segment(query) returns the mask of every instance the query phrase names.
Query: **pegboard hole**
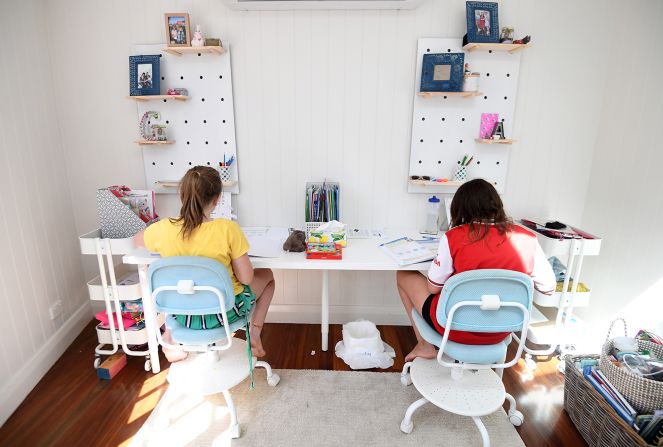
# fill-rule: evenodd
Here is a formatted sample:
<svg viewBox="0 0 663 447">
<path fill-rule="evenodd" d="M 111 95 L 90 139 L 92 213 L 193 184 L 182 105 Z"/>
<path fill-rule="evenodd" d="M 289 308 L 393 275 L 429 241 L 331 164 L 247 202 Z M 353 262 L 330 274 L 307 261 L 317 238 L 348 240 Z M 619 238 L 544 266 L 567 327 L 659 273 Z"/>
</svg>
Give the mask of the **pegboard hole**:
<svg viewBox="0 0 663 447">
<path fill-rule="evenodd" d="M 152 162 L 152 165 L 154 166 L 157 164 L 154 162 Z"/>
<path fill-rule="evenodd" d="M 172 166 L 175 164 L 171 161 L 170 164 Z"/>
<path fill-rule="evenodd" d="M 422 164 L 422 160 L 419 160 L 418 163 L 421 164 Z"/>
<path fill-rule="evenodd" d="M 510 74 L 508 73 L 505 75 L 508 77 L 510 77 Z"/>
<path fill-rule="evenodd" d="M 210 165 L 210 162 L 208 160 L 207 165 Z"/>
<path fill-rule="evenodd" d="M 200 58 L 201 54 L 201 53 L 197 53 L 197 54 Z"/>
<path fill-rule="evenodd" d="M 223 96 L 221 99 L 222 103 L 224 100 Z"/>
<path fill-rule="evenodd" d="M 422 116 L 421 121 L 425 121 L 425 117 L 423 117 Z"/>
<path fill-rule="evenodd" d="M 443 143 L 443 139 L 440 139 L 439 142 L 442 143 Z"/>
<path fill-rule="evenodd" d="M 188 145 L 191 143 L 188 141 L 185 143 Z"/>
<path fill-rule="evenodd" d="M 190 165 L 192 165 L 192 162 L 187 163 Z"/>
<path fill-rule="evenodd" d="M 445 121 L 445 118 L 443 117 L 442 116 L 441 121 Z"/>
<path fill-rule="evenodd" d="M 180 76 L 180 80 L 183 80 L 183 76 Z"/>
<path fill-rule="evenodd" d="M 443 99 L 447 99 L 447 98 L 446 94 L 444 97 L 443 95 Z"/>
<path fill-rule="evenodd" d="M 199 77 L 202 81 L 203 77 L 201 74 Z"/>
<path fill-rule="evenodd" d="M 165 99 L 163 99 L 163 102 L 165 103 L 168 101 Z"/>
<path fill-rule="evenodd" d="M 163 82 L 165 79 L 165 77 L 162 76 L 161 79 Z"/>
<path fill-rule="evenodd" d="M 221 121 L 223 122 L 221 123 L 224 123 L 225 125 L 226 121 L 225 119 Z"/>
<path fill-rule="evenodd" d="M 487 100 L 487 96 L 484 96 L 484 100 Z"/>
<path fill-rule="evenodd" d="M 430 51 L 431 51 L 429 47 L 426 51 L 427 51 L 428 54 Z"/>
<path fill-rule="evenodd" d="M 462 120 L 460 121 L 463 121 L 464 123 L 465 119 L 464 117 L 460 119 Z"/>
<path fill-rule="evenodd" d="M 492 50 L 489 50 L 489 54 L 492 53 Z"/>
<path fill-rule="evenodd" d="M 422 139 L 420 139 L 420 142 L 422 143 L 425 141 Z"/>
<path fill-rule="evenodd" d="M 477 161 L 477 165 L 481 164 L 480 163 L 480 161 Z"/>
<path fill-rule="evenodd" d="M 164 122 L 167 124 L 169 124 L 169 121 L 167 120 Z"/>
<path fill-rule="evenodd" d="M 208 145 L 208 141 L 205 141 L 205 144 Z"/>
<path fill-rule="evenodd" d="M 460 164 L 460 160 L 459 161 L 458 159 L 457 164 Z"/>
<path fill-rule="evenodd" d="M 463 141 L 462 139 L 458 141 L 460 142 L 458 143 L 461 143 L 462 145 Z"/>
<path fill-rule="evenodd" d="M 450 53 L 451 51 L 450 47 L 449 49 L 448 47 L 447 52 Z"/>
<path fill-rule="evenodd" d="M 229 143 L 226 141 L 224 141 L 224 144 L 226 145 Z"/>
<path fill-rule="evenodd" d="M 205 98 L 201 98 L 201 101 L 204 102 L 205 100 Z"/>
<path fill-rule="evenodd" d="M 442 163 L 441 160 L 438 160 L 438 164 L 441 164 Z"/>
<path fill-rule="evenodd" d="M 496 165 L 499 165 L 501 163 L 498 161 L 497 160 Z"/>
<path fill-rule="evenodd" d="M 203 123 L 206 124 L 207 122 L 207 120 L 203 120 Z"/>
<path fill-rule="evenodd" d="M 504 96 L 504 100 L 507 100 L 507 96 Z"/>
<path fill-rule="evenodd" d="M 486 73 L 486 76 L 489 77 L 490 75 L 490 73 Z"/>
<path fill-rule="evenodd" d="M 219 75 L 219 79 L 222 79 L 222 75 Z"/>
<path fill-rule="evenodd" d="M 188 124 L 188 120 L 184 120 L 184 123 L 187 124 Z"/>
</svg>

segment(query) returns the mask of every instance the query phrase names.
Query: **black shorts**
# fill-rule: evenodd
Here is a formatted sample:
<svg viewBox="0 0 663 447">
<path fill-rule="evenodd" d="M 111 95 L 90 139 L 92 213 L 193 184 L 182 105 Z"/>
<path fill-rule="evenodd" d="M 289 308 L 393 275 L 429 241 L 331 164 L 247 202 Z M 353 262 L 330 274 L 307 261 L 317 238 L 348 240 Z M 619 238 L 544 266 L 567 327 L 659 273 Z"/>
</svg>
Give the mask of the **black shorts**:
<svg viewBox="0 0 663 447">
<path fill-rule="evenodd" d="M 422 307 L 422 316 L 425 321 L 433 328 L 435 329 L 436 327 L 432 319 L 431 314 L 431 308 L 433 300 L 436 295 L 437 294 L 430 294 L 424 303 Z"/>
</svg>

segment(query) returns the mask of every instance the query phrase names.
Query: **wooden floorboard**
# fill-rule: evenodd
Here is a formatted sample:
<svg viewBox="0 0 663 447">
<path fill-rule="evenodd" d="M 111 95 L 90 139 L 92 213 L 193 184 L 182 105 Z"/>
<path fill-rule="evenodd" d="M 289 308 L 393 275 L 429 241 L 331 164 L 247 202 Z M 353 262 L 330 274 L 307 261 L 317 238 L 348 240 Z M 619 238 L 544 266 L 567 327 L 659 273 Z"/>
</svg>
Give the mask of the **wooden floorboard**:
<svg viewBox="0 0 663 447">
<path fill-rule="evenodd" d="M 167 387 L 166 380 L 167 364 L 162 357 L 162 372 L 156 375 L 144 371 L 142 358 L 129 358 L 127 366 L 111 381 L 98 380 L 93 367 L 93 352 L 97 342 L 93 321 L 81 333 L 0 430 L 0 446 L 110 446 L 127 445 L 145 421 Z M 540 363 L 534 375 L 525 369 L 522 361 L 504 373 L 505 388 L 517 399 L 519 409 L 525 414 L 525 423 L 517 430 L 528 447 L 582 446 L 586 445 L 563 409 L 563 376 L 556 371 L 557 359 Z M 330 351 L 320 351 L 320 325 L 288 324 L 265 324 L 263 338 L 267 354 L 265 359 L 276 369 L 318 369 L 344 371 L 351 370 L 343 361 L 334 355 L 334 345 L 342 338 L 341 325 L 332 325 L 330 329 Z M 403 364 L 403 356 L 414 347 L 415 339 L 411 328 L 403 326 L 379 326 L 383 340 L 393 347 L 397 354 L 393 367 L 385 371 L 401 372 Z"/>
</svg>

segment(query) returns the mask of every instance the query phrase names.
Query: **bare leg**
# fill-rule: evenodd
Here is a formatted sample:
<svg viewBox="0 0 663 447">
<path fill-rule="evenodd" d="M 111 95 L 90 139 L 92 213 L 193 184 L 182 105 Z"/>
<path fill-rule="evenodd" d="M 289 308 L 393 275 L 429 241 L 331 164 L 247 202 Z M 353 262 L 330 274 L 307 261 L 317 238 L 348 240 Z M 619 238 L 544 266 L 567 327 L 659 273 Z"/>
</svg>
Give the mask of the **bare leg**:
<svg viewBox="0 0 663 447">
<path fill-rule="evenodd" d="M 416 309 L 421 314 L 423 305 L 430 294 L 427 287 L 427 280 L 421 273 L 414 271 L 397 271 L 397 281 L 398 291 L 409 319 L 410 319 L 413 328 L 417 339 L 417 344 L 413 350 L 404 358 L 407 363 L 417 357 L 428 358 L 435 358 L 437 354 L 435 347 L 423 339 L 416 327 L 412 318 L 412 308 Z"/>
<path fill-rule="evenodd" d="M 169 362 L 174 363 L 183 360 L 188 356 L 187 352 L 180 348 L 171 349 L 164 347 L 162 347 L 163 352 Z M 170 330 L 166 329 L 162 335 L 164 341 L 169 344 L 175 344 L 171 336 Z"/>
<path fill-rule="evenodd" d="M 252 318 L 250 329 L 251 345 L 253 354 L 257 357 L 262 357 L 266 354 L 260 337 L 265 318 L 275 290 L 275 285 L 273 273 L 270 269 L 256 269 L 254 272 L 254 279 L 250 286 L 253 292 L 256 296 L 256 303 Z"/>
</svg>

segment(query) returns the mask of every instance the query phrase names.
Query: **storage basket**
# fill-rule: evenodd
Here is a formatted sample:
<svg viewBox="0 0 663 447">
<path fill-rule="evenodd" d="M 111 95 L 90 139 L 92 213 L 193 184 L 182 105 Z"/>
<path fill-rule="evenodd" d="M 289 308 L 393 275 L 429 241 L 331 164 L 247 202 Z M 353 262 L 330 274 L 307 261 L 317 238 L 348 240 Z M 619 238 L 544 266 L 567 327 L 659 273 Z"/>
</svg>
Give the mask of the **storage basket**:
<svg viewBox="0 0 663 447">
<path fill-rule="evenodd" d="M 615 366 L 609 359 L 613 348 L 613 341 L 610 339 L 612 328 L 616 321 L 622 321 L 624 328 L 624 333 L 626 337 L 627 331 L 626 322 L 620 318 L 613 321 L 610 327 L 604 344 L 600 358 L 600 368 L 607 378 L 636 410 L 641 413 L 650 414 L 659 409 L 663 408 L 663 382 L 652 380 Z M 654 354 L 659 358 L 663 358 L 663 346 L 647 341 L 638 340 L 638 346 L 640 350 L 648 350 Z"/>
<path fill-rule="evenodd" d="M 578 357 L 566 356 L 565 364 L 564 408 L 575 426 L 590 447 L 628 447 L 632 446 L 647 447 L 648 445 L 631 426 L 623 420 L 599 392 L 591 385 L 574 365 L 575 359 L 586 358 L 588 356 Z"/>
</svg>

